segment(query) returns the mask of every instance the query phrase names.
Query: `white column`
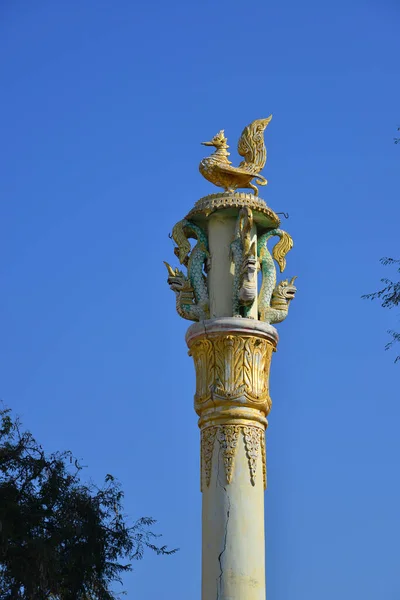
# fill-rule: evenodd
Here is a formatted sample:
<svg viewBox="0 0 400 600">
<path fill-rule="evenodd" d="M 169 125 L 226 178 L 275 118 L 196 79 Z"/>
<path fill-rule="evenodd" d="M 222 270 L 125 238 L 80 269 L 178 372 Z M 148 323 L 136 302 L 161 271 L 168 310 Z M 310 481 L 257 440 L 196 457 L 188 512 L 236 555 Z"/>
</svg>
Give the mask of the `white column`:
<svg viewBox="0 0 400 600">
<path fill-rule="evenodd" d="M 264 490 L 266 486 L 265 432 L 271 401 L 269 394 L 269 374 L 271 358 L 278 341 L 277 331 L 270 325 L 253 319 L 225 317 L 207 320 L 193 325 L 187 331 L 186 338 L 196 369 L 195 409 L 200 418 L 201 440 L 201 488 L 203 493 L 202 520 L 202 600 L 265 600 Z"/>
<path fill-rule="evenodd" d="M 230 245 L 233 240 L 235 231 L 236 221 L 236 217 L 227 217 L 218 212 L 210 216 L 208 224 L 208 233 L 209 249 L 211 261 L 211 267 L 208 273 L 208 283 L 210 306 L 210 318 L 232 316 L 232 307 L 233 279 L 234 275 L 233 266 L 230 255 Z"/>
<path fill-rule="evenodd" d="M 230 246 L 234 238 L 235 230 L 237 221 L 237 217 L 225 216 L 223 210 L 209 216 L 208 231 L 209 249 L 211 261 L 211 266 L 208 272 L 208 283 L 210 307 L 210 318 L 223 317 L 228 317 L 232 316 L 233 303 L 232 305 L 234 273 L 234 265 L 231 257 Z M 258 305 L 256 296 L 250 312 L 250 318 L 258 319 Z M 251 242 L 257 244 L 257 231 L 254 224 L 251 231 Z"/>
<path fill-rule="evenodd" d="M 261 452 L 257 459 L 254 486 L 250 480 L 248 459 L 246 455 L 242 431 L 239 436 L 232 481 L 227 485 L 223 454 L 223 450 L 219 441 L 215 439 L 210 482 L 208 486 L 203 482 L 202 527 L 202 600 L 265 600 L 266 595 L 265 576 L 264 503 L 264 489 L 262 459 Z"/>
</svg>

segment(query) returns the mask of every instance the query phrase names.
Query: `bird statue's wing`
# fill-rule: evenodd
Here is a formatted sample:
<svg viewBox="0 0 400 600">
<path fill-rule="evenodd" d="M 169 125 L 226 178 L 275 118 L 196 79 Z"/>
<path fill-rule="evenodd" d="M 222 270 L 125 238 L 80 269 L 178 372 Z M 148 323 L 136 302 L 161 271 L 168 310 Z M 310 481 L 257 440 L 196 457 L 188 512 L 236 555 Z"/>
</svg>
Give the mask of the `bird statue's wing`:
<svg viewBox="0 0 400 600">
<path fill-rule="evenodd" d="M 257 175 L 258 171 L 252 168 L 252 165 L 249 165 L 248 168 L 235 167 L 231 165 L 223 164 L 218 164 L 218 171 L 220 171 L 227 174 L 233 174 L 246 175 L 248 176 L 252 174 L 255 176 Z"/>
</svg>

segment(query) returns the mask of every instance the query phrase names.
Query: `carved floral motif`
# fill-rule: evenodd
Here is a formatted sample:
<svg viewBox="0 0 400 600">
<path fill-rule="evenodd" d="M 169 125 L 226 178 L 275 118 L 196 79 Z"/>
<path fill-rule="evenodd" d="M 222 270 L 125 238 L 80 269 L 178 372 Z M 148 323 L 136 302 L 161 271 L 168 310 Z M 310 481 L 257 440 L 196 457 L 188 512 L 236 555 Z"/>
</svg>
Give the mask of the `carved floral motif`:
<svg viewBox="0 0 400 600">
<path fill-rule="evenodd" d="M 215 362 L 213 347 L 213 345 L 210 340 L 202 339 L 196 346 L 196 351 L 192 353 L 194 361 L 196 373 L 196 398 L 198 402 L 204 402 L 209 397 L 211 384 L 214 380 Z"/>
<path fill-rule="evenodd" d="M 212 467 L 212 463 L 215 441 L 218 441 L 222 456 L 225 473 L 225 483 L 229 485 L 232 481 L 235 465 L 235 460 L 241 432 L 249 468 L 249 478 L 252 485 L 254 486 L 256 482 L 256 473 L 258 457 L 261 453 L 264 489 L 266 489 L 266 469 L 265 436 L 264 431 L 261 427 L 252 425 L 239 425 L 226 424 L 207 427 L 202 430 L 201 437 L 201 478 L 207 487 L 210 485 Z M 201 489 L 203 492 L 203 483 Z"/>
<path fill-rule="evenodd" d="M 240 400 L 241 405 L 257 408 L 267 415 L 270 410 L 272 402 L 269 396 L 269 372 L 273 346 L 270 341 L 253 336 L 237 335 L 225 335 L 216 337 L 204 338 L 196 341 L 191 345 L 189 354 L 193 356 L 196 372 L 196 383 L 195 408 L 199 416 L 209 406 L 225 404 Z"/>
<path fill-rule="evenodd" d="M 201 435 L 201 477 L 204 472 L 206 485 L 209 486 L 211 474 L 212 458 L 213 454 L 214 444 L 217 432 L 217 427 L 209 427 L 202 430 Z"/>
<path fill-rule="evenodd" d="M 261 443 L 262 464 L 263 471 L 263 475 L 264 489 L 267 489 L 267 468 L 266 447 L 266 442 L 265 437 L 263 434 L 260 439 Z"/>
<path fill-rule="evenodd" d="M 215 381 L 214 390 L 217 395 L 228 397 L 237 397 L 245 393 L 244 374 L 244 365 L 243 356 L 244 338 L 237 336 L 228 335 L 223 337 L 218 338 L 214 341 L 215 359 Z"/>
<path fill-rule="evenodd" d="M 248 426 L 242 428 L 246 454 L 249 466 L 251 483 L 255 486 L 255 481 L 257 461 L 258 456 L 261 442 L 259 437 L 264 435 L 262 431 L 258 428 Z"/>
<path fill-rule="evenodd" d="M 222 453 L 226 477 L 226 482 L 229 484 L 232 480 L 235 458 L 240 431 L 240 426 L 234 425 L 226 425 L 218 427 L 218 439 Z"/>
</svg>

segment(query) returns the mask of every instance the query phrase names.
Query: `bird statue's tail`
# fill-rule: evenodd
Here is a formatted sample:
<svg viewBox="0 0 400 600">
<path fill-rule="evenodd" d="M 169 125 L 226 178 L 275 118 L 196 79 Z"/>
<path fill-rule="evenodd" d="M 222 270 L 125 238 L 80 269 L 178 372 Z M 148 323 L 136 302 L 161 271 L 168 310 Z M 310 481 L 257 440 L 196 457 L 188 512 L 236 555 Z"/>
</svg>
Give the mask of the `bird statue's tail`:
<svg viewBox="0 0 400 600">
<path fill-rule="evenodd" d="M 258 175 L 257 174 L 257 179 L 256 177 L 255 181 L 257 184 L 262 186 L 267 185 L 268 182 L 267 179 L 262 176 Z"/>
<path fill-rule="evenodd" d="M 272 114 L 267 119 L 260 119 L 253 122 L 244 129 L 238 143 L 238 153 L 245 158 L 240 164 L 239 168 L 255 174 L 259 173 L 265 165 L 267 156 L 266 148 L 264 142 L 264 130 L 272 119 Z M 267 181 L 264 178 L 260 177 L 260 181 L 256 181 L 261 185 L 266 185 Z"/>
</svg>

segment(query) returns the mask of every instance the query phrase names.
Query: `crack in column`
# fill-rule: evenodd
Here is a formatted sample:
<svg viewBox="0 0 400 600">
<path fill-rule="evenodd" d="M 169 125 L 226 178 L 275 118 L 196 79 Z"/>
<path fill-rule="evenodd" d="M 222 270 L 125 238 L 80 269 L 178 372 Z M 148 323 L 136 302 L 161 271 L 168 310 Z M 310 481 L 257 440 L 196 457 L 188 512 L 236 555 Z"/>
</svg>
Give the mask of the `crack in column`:
<svg viewBox="0 0 400 600">
<path fill-rule="evenodd" d="M 219 447 L 218 458 L 218 462 L 216 483 L 220 485 L 223 489 L 227 495 L 228 503 L 227 515 L 225 527 L 224 540 L 224 545 L 218 557 L 218 560 L 220 569 L 220 573 L 217 579 L 217 596 L 216 600 L 220 600 L 220 593 L 221 589 L 223 572 L 222 561 L 222 556 L 226 549 L 227 538 L 228 526 L 230 514 L 231 505 L 230 500 L 226 487 L 221 483 L 220 476 L 220 463 L 221 443 Z"/>
</svg>

